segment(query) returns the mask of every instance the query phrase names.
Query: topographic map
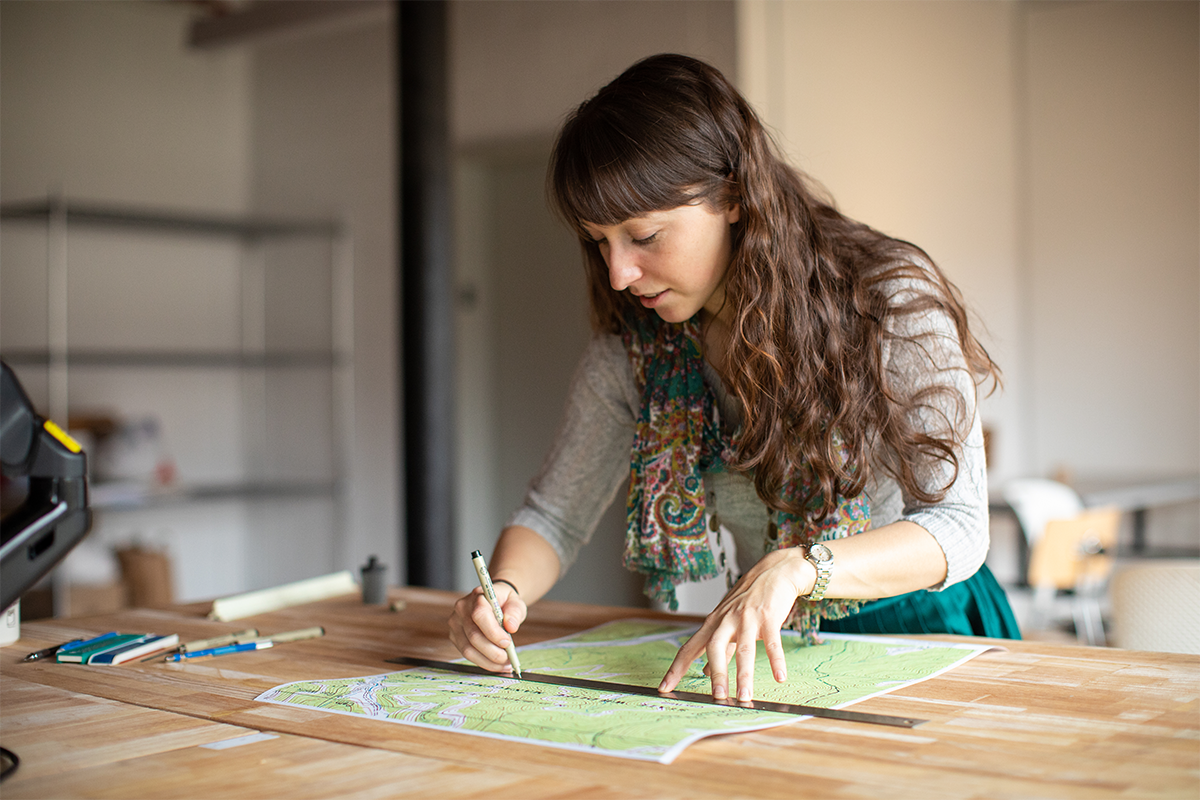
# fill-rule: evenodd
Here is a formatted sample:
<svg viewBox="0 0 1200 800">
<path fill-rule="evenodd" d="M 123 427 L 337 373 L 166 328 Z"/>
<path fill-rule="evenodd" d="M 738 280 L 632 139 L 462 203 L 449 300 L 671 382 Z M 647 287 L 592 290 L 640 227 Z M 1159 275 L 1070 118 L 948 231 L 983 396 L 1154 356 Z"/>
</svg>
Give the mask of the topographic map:
<svg viewBox="0 0 1200 800">
<path fill-rule="evenodd" d="M 805 718 L 790 714 L 524 681 L 510 677 L 465 675 L 427 668 L 416 668 L 368 677 L 291 682 L 264 692 L 256 700 L 388 721 L 616 756 L 670 763 L 687 745 L 706 736 L 766 728 L 795 722 Z M 780 685 L 773 680 L 761 641 L 756 662 L 755 699 L 832 708 L 839 708 L 937 675 L 990 648 L 982 646 L 868 636 L 822 634 L 823 644 L 805 647 L 784 630 L 788 680 Z M 682 644 L 696 628 L 659 621 L 621 619 L 571 636 L 518 648 L 523 671 L 656 687 Z M 711 688 L 698 660 L 678 687 L 682 691 L 709 693 Z"/>
</svg>

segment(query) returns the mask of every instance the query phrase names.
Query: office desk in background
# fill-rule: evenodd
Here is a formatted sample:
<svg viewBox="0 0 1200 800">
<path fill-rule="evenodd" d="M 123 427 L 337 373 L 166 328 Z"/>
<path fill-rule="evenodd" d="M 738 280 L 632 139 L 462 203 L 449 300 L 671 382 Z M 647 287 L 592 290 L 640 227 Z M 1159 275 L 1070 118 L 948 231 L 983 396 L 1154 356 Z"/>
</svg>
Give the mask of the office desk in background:
<svg viewBox="0 0 1200 800">
<path fill-rule="evenodd" d="M 1189 798 L 1200 796 L 1200 657 L 1023 642 L 1001 642 L 1008 650 L 986 653 L 937 678 L 853 706 L 859 710 L 929 719 L 911 731 L 815 718 L 763 731 L 710 738 L 690 746 L 671 766 L 626 760 L 254 702 L 260 692 L 287 681 L 380 674 L 395 669 L 384 660 L 403 654 L 444 660 L 457 656 L 445 634 L 454 594 L 394 588 L 390 596 L 407 604 L 401 612 L 363 605 L 357 597 L 335 599 L 223 624 L 206 620 L 207 604 L 24 624 L 20 643 L 0 649 L 0 744 L 18 754 L 22 765 L 0 788 L 3 798 L 339 798 L 421 797 L 544 800 L 551 798 L 839 798 L 890 797 Z M 326 637 L 189 664 L 137 663 L 105 668 L 19 661 L 33 650 L 78 636 L 111 630 L 177 633 L 186 641 L 253 625 L 266 633 L 323 625 Z M 622 617 L 664 616 L 641 610 L 547 602 L 534 605 L 517 644 L 554 638 Z"/>
<path fill-rule="evenodd" d="M 1153 509 L 1200 500 L 1200 477 L 1193 476 L 1141 480 L 1099 479 L 1081 480 L 1076 488 L 1087 508 L 1115 507 L 1132 515 L 1130 554 L 1136 556 L 1153 555 L 1154 551 L 1147 539 L 1147 513 Z M 1163 554 L 1174 557 L 1181 554 L 1169 552 Z M 1200 551 L 1200 543 L 1196 543 L 1196 548 Z"/>
</svg>

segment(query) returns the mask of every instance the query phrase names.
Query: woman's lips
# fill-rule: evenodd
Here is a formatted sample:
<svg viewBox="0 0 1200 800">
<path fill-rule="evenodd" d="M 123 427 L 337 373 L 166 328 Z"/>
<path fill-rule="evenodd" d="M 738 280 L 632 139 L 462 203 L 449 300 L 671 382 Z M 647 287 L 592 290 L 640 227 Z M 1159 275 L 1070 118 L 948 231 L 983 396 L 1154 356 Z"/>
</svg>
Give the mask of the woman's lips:
<svg viewBox="0 0 1200 800">
<path fill-rule="evenodd" d="M 642 295 L 638 297 L 641 304 L 646 308 L 651 309 L 657 306 L 664 298 L 668 290 L 664 290 L 657 293 L 649 295 Z"/>
</svg>

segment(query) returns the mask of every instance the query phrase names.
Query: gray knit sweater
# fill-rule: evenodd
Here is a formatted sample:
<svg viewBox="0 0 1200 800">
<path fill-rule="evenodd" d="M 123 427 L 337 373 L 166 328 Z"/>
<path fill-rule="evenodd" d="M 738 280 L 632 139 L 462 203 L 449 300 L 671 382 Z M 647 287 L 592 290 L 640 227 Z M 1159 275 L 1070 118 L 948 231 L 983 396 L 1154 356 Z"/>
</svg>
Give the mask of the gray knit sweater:
<svg viewBox="0 0 1200 800">
<path fill-rule="evenodd" d="M 531 483 L 525 501 L 508 522 L 534 529 L 556 549 L 564 574 L 597 526 L 599 519 L 629 476 L 635 419 L 641 401 L 628 357 L 620 337 L 600 334 L 590 342 L 575 373 L 559 433 L 540 470 Z M 951 321 L 941 313 L 929 312 L 893 321 L 894 331 L 921 336 L 917 343 L 898 341 L 884 348 L 884 363 L 888 379 L 903 392 L 936 383 L 954 385 L 964 403 L 943 402 L 917 413 L 916 419 L 928 431 L 945 431 L 949 425 L 967 432 L 958 475 L 942 502 L 932 505 L 919 503 L 902 492 L 900 485 L 879 468 L 865 490 L 870 501 L 871 527 L 880 527 L 900 519 L 912 521 L 931 533 L 943 549 L 948 565 L 947 580 L 933 589 L 941 589 L 970 577 L 984 561 L 989 545 L 987 488 L 981 424 L 976 412 L 975 385 L 966 365 Z M 735 538 L 738 571 L 748 570 L 768 549 L 768 511 L 746 476 L 724 471 L 704 474 L 707 508 Z M 741 413 L 713 369 L 707 368 L 706 379 L 716 394 L 723 424 L 736 427 Z M 945 486 L 953 471 L 937 463 L 920 475 L 926 486 Z M 877 447 L 871 456 L 884 465 L 891 455 Z"/>
</svg>

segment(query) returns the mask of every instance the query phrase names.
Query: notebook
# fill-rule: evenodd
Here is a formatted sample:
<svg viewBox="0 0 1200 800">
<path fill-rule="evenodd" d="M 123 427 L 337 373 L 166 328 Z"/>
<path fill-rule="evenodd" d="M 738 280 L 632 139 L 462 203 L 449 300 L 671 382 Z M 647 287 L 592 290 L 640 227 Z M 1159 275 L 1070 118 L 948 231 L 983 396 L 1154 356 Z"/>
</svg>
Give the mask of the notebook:
<svg viewBox="0 0 1200 800">
<path fill-rule="evenodd" d="M 94 663 L 117 664 L 157 650 L 178 645 L 178 635 L 172 635 L 175 641 L 171 644 L 160 640 L 173 638 L 149 633 L 141 634 L 123 634 L 111 632 L 98 638 L 81 643 L 73 647 L 61 649 L 56 656 L 56 661 L 63 663 Z M 140 653 L 129 654 L 136 648 Z M 139 649 L 144 645 L 149 645 L 145 650 Z"/>
<path fill-rule="evenodd" d="M 94 654 L 110 648 L 125 645 L 145 634 L 120 634 L 116 632 L 110 632 L 101 636 L 70 646 L 65 646 L 56 653 L 56 661 L 63 663 L 81 663 Z"/>
<path fill-rule="evenodd" d="M 139 639 L 114 649 L 108 649 L 90 656 L 86 664 L 113 665 L 124 663 L 159 651 L 176 648 L 180 642 L 177 634 L 162 636 L 147 634 Z"/>
</svg>

